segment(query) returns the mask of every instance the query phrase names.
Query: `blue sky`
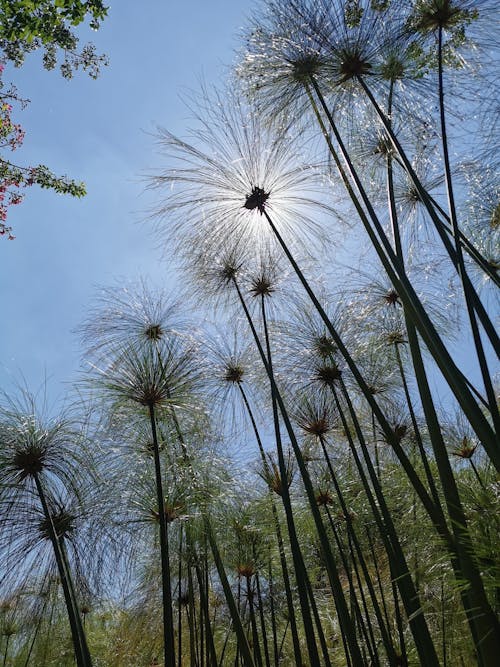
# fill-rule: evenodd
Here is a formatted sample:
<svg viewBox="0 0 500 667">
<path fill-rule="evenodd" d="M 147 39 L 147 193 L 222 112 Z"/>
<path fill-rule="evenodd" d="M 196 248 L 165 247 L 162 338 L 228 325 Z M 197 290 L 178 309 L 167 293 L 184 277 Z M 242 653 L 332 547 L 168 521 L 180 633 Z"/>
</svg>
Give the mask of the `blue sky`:
<svg viewBox="0 0 500 667">
<path fill-rule="evenodd" d="M 181 96 L 198 89 L 202 78 L 208 87 L 222 85 L 241 43 L 240 33 L 253 7 L 249 0 L 178 3 L 152 0 L 142 3 L 123 0 L 110 7 L 109 16 L 98 31 L 81 34 L 82 44 L 91 39 L 111 60 L 96 82 L 80 72 L 72 81 L 65 81 L 57 71 L 45 72 L 37 55 L 32 55 L 21 69 L 5 68 L 4 81 L 15 83 L 21 95 L 32 100 L 25 110 L 14 115 L 26 130 L 25 147 L 11 156 L 23 164 L 47 164 L 54 172 L 85 181 L 89 193 L 82 201 L 31 188 L 23 204 L 10 210 L 9 224 L 13 225 L 16 241 L 0 240 L 2 323 L 0 330 L 0 387 L 8 390 L 24 377 L 32 389 L 39 387 L 47 376 L 49 395 L 55 399 L 63 395 L 80 367 L 80 343 L 74 331 L 85 317 L 98 286 L 146 277 L 158 286 L 175 288 L 173 272 L 162 258 L 150 225 L 145 220 L 147 211 L 157 195 L 144 192 L 143 174 L 163 164 L 152 135 L 158 124 L 184 137 L 191 117 Z M 462 338 L 454 347 L 466 370 L 472 364 Z"/>
<path fill-rule="evenodd" d="M 107 53 L 110 62 L 96 82 L 81 72 L 67 82 L 56 71 L 43 71 L 38 55 L 31 55 L 21 69 L 6 68 L 4 80 L 14 82 L 21 96 L 31 99 L 28 107 L 13 116 L 26 130 L 25 146 L 11 156 L 21 164 L 46 164 L 57 174 L 66 174 L 87 184 L 88 195 L 80 200 L 31 187 L 22 205 L 10 209 L 8 223 L 14 227 L 15 241 L 0 240 L 2 324 L 0 331 L 0 386 L 7 390 L 23 376 L 33 390 L 40 386 L 47 375 L 49 397 L 61 396 L 80 366 L 79 339 L 73 332 L 84 317 L 98 285 L 110 285 L 124 279 L 148 277 L 157 285 L 170 285 L 174 280 L 144 219 L 153 196 L 144 192 L 143 174 L 162 163 L 151 135 L 159 124 L 178 134 L 185 134 L 189 113 L 181 99 L 182 94 L 199 87 L 200 78 L 209 86 L 223 83 L 239 44 L 239 33 L 252 6 L 248 0 L 171 2 L 149 0 L 143 3 L 124 0 L 110 6 L 108 17 L 97 33 L 80 31 L 81 42 L 94 41 L 99 52 Z"/>
</svg>

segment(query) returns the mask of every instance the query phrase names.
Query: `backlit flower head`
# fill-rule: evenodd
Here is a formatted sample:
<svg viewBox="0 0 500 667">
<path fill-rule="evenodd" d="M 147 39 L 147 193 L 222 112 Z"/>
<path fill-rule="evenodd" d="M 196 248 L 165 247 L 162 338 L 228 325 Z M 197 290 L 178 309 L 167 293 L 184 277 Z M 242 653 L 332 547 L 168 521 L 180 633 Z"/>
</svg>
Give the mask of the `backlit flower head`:
<svg viewBox="0 0 500 667">
<path fill-rule="evenodd" d="M 88 593 L 92 583 L 97 587 L 104 573 L 105 564 L 110 554 L 95 548 L 89 551 L 88 544 L 92 543 L 95 547 L 100 546 L 106 532 L 106 523 L 95 502 L 95 495 L 90 487 L 79 488 L 79 498 L 72 492 L 60 489 L 46 495 L 46 500 L 51 519 L 47 517 L 36 493 L 27 492 L 13 505 L 6 499 L 0 499 L 0 552 L 3 565 L 0 575 L 0 590 L 12 590 L 16 585 L 25 584 L 35 576 L 43 580 L 46 576 L 57 576 L 57 568 L 51 540 L 51 522 L 60 543 L 64 545 L 67 560 L 78 594 Z"/>
<path fill-rule="evenodd" d="M 96 385 L 106 399 L 116 407 L 136 404 L 148 408 L 182 407 L 189 403 L 193 389 L 199 377 L 197 364 L 193 348 L 185 345 L 178 339 L 171 339 L 154 347 L 139 347 L 132 345 L 124 345 L 117 350 L 113 359 L 101 367 L 92 365 L 91 384 Z"/>
<path fill-rule="evenodd" d="M 300 11 L 294 2 L 268 2 L 264 13 L 260 12 L 258 16 L 249 26 L 245 40 L 245 51 L 237 68 L 237 75 L 249 97 L 257 103 L 259 110 L 271 119 L 288 113 L 297 122 L 301 122 L 305 114 L 310 112 L 309 96 L 307 88 L 311 81 L 311 77 L 321 77 L 325 75 L 326 57 L 322 42 L 322 36 L 327 18 L 324 11 Z"/>
<path fill-rule="evenodd" d="M 19 397 L 3 395 L 0 407 L 0 494 L 12 498 L 34 490 L 36 477 L 43 482 L 48 490 L 67 488 L 76 492 L 83 476 L 90 473 L 91 461 L 82 447 L 87 441 L 85 423 L 69 410 L 62 410 L 58 416 L 50 416 L 46 405 L 41 404 L 36 395 L 22 389 Z"/>
<path fill-rule="evenodd" d="M 334 429 L 337 424 L 338 418 L 331 398 L 324 393 L 311 392 L 310 394 L 304 393 L 299 395 L 296 400 L 292 413 L 293 418 L 305 437 L 309 437 L 315 439 L 323 439 Z"/>
<path fill-rule="evenodd" d="M 205 99 L 197 118 L 200 127 L 191 133 L 192 138 L 189 143 L 164 130 L 160 132 L 160 144 L 169 162 L 165 170 L 151 178 L 151 186 L 161 190 L 162 201 L 155 214 L 159 219 L 157 230 L 162 239 L 168 239 L 187 256 L 192 254 L 193 238 L 204 239 L 204 252 L 213 254 L 223 242 L 243 246 L 250 250 L 274 243 L 272 232 L 262 212 L 269 214 L 279 232 L 288 243 L 297 241 L 316 246 L 321 232 L 321 214 L 334 212 L 329 202 L 331 196 L 322 176 L 314 166 L 300 157 L 301 146 L 297 144 L 298 136 L 292 137 L 285 125 L 273 131 L 262 125 L 251 108 L 229 94 L 229 100 L 218 96 L 212 101 Z"/>
<path fill-rule="evenodd" d="M 86 347 L 86 356 L 94 359 L 112 356 L 117 348 L 127 343 L 142 346 L 151 346 L 165 338 L 178 333 L 183 324 L 178 305 L 174 299 L 163 291 L 147 285 L 144 279 L 137 284 L 129 284 L 113 287 L 104 287 L 100 289 L 94 305 L 87 318 L 80 328 L 82 339 Z"/>
<path fill-rule="evenodd" d="M 262 462 L 262 464 L 258 470 L 258 475 L 262 478 L 271 491 L 282 497 L 285 482 L 281 476 L 278 464 L 275 457 L 270 453 L 266 453 L 266 463 Z M 289 489 L 292 484 L 295 472 L 295 467 L 291 452 L 288 449 L 285 459 L 286 484 Z"/>
<path fill-rule="evenodd" d="M 349 99 L 350 108 L 354 100 L 363 102 L 356 77 L 381 75 L 379 53 L 385 43 L 396 43 L 401 35 L 401 19 L 390 3 L 356 2 L 343 2 L 339 0 L 277 0 L 269 3 L 267 12 L 258 18 L 251 27 L 247 38 L 246 51 L 238 68 L 239 77 L 245 82 L 249 93 L 270 117 L 281 113 L 286 110 L 295 115 L 300 123 L 305 112 L 310 110 L 310 94 L 315 82 L 332 101 L 334 109 L 342 106 L 341 102 Z M 386 57 L 384 76 L 396 76 L 395 71 L 390 71 Z M 351 115 L 353 109 L 345 109 Z"/>
<path fill-rule="evenodd" d="M 290 380 L 297 388 L 330 393 L 331 387 L 341 379 L 346 366 L 336 344 L 316 310 L 308 303 L 297 299 L 288 321 L 281 326 L 282 346 L 283 353 L 280 357 L 280 365 L 284 366 Z M 323 296 L 321 300 L 330 320 L 345 341 L 349 337 L 348 326 L 349 313 L 340 307 L 339 300 L 332 297 Z"/>
<path fill-rule="evenodd" d="M 241 429 L 241 425 L 248 419 L 248 413 L 244 403 L 244 397 L 250 402 L 252 411 L 260 412 L 254 406 L 256 402 L 254 398 L 256 378 L 256 369 L 260 368 L 254 349 L 245 335 L 237 326 L 233 326 L 223 331 L 217 329 L 214 335 L 205 337 L 201 346 L 203 353 L 203 389 L 218 424 L 226 422 L 230 429 Z"/>
</svg>

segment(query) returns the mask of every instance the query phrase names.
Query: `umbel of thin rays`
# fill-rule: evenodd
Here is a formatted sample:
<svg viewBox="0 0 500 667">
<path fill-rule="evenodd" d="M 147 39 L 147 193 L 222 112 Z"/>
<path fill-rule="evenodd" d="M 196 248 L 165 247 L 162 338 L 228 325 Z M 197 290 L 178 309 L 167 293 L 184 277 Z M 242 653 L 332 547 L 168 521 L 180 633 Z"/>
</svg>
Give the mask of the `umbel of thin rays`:
<svg viewBox="0 0 500 667">
<path fill-rule="evenodd" d="M 297 143 L 301 137 L 295 133 L 290 134 L 285 123 L 279 132 L 267 131 L 250 108 L 234 95 L 228 100 L 222 94 L 214 99 L 203 96 L 197 118 L 198 127 L 193 130 L 191 144 L 161 128 L 158 137 L 161 152 L 169 159 L 169 168 L 152 175 L 149 181 L 151 187 L 159 190 L 160 204 L 152 213 L 158 221 L 157 232 L 163 243 L 167 237 L 181 252 L 189 254 L 195 241 L 213 249 L 225 241 L 245 248 L 275 243 L 273 235 L 258 215 L 259 201 L 263 198 L 283 236 L 290 242 L 301 239 L 305 251 L 315 255 L 322 240 L 320 211 L 329 216 L 336 216 L 331 194 L 326 187 L 326 180 L 320 169 L 303 155 Z M 316 211 L 315 217 L 311 215 L 313 205 Z"/>
<path fill-rule="evenodd" d="M 177 642 L 175 637 L 173 603 L 173 582 L 174 578 L 171 524 L 178 518 L 181 507 L 172 501 L 172 484 L 165 472 L 165 465 L 172 469 L 175 459 L 190 479 L 190 488 L 183 489 L 194 512 L 203 512 L 204 550 L 210 548 L 236 631 L 239 649 L 250 664 L 251 660 L 249 647 L 213 533 L 206 508 L 211 500 L 207 486 L 197 472 L 191 446 L 192 438 L 201 441 L 210 434 L 201 435 L 207 424 L 202 411 L 198 410 L 198 424 L 191 435 L 183 413 L 188 410 L 196 417 L 197 410 L 196 387 L 199 376 L 192 338 L 174 331 L 165 313 L 175 317 L 175 307 L 165 310 L 155 304 L 150 294 L 142 288 L 140 297 L 131 300 L 125 309 L 116 307 L 107 297 L 101 307 L 107 327 L 93 325 L 91 320 L 84 326 L 84 335 L 95 331 L 91 352 L 101 360 L 101 367 L 94 365 L 92 384 L 96 384 L 104 399 L 121 421 L 133 420 L 142 413 L 141 420 L 149 424 L 149 446 L 142 449 L 141 456 L 148 455 L 154 460 L 154 485 L 156 496 L 156 507 L 150 508 L 150 520 L 159 525 L 161 573 L 164 664 L 173 667 L 182 657 L 181 631 L 177 628 Z M 195 567 L 201 604 L 205 619 L 203 632 L 212 633 L 206 606 L 208 593 L 203 582 L 208 576 L 207 568 Z M 185 547 L 195 560 L 199 557 L 192 526 L 188 525 L 179 535 L 179 549 L 182 545 L 184 534 Z M 114 339 L 112 357 L 109 350 L 110 330 L 114 332 L 122 329 L 121 345 Z M 215 651 L 212 638 L 204 648 L 215 660 Z M 181 586 L 182 565 L 179 561 L 177 586 Z M 134 326 L 128 329 L 120 327 L 122 322 L 133 322 Z M 170 478 L 182 483 L 180 471 Z M 188 567 L 189 577 L 195 573 Z M 179 611 L 178 623 L 183 622 Z"/>
</svg>

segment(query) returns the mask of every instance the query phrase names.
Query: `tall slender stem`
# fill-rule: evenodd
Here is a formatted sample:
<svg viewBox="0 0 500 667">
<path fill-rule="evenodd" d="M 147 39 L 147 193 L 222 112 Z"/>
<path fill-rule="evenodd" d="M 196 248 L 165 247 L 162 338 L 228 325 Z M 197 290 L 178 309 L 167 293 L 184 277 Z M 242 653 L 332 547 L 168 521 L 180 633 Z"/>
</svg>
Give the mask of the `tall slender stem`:
<svg viewBox="0 0 500 667">
<path fill-rule="evenodd" d="M 153 445 L 158 512 L 162 576 L 162 597 L 163 619 L 164 659 L 165 663 L 165 667 L 175 667 L 175 654 L 173 620 L 170 566 L 167 521 L 165 511 L 165 505 L 159 449 L 154 405 L 150 403 L 148 406 Z"/>
<path fill-rule="evenodd" d="M 453 232 L 457 262 L 457 270 L 461 280 L 468 314 L 482 377 L 489 403 L 489 407 L 497 433 L 500 434 L 500 416 L 497 405 L 497 401 L 482 341 L 477 322 L 476 315 L 471 297 L 471 284 L 468 279 L 463 256 L 455 202 L 449 155 L 444 98 L 443 65 L 443 30 L 441 25 L 438 31 L 438 78 L 440 118 L 442 146 L 449 211 Z M 496 351 L 500 354 L 500 346 Z"/>
<path fill-rule="evenodd" d="M 237 639 L 237 646 L 241 654 L 245 667 L 255 667 L 255 665 L 250 647 L 248 643 L 241 619 L 224 566 L 211 526 L 206 516 L 204 522 L 209 544 L 211 549 L 214 561 L 229 609 Z"/>
<path fill-rule="evenodd" d="M 363 658 L 352 631 L 353 626 L 342 588 L 335 562 L 319 509 L 317 505 L 313 486 L 286 407 L 273 375 L 270 371 L 266 353 L 263 348 L 237 281 L 233 279 L 234 285 L 258 350 L 264 367 L 274 391 L 276 398 L 292 447 L 304 485 L 310 508 L 324 554 L 327 571 L 340 622 L 344 624 L 344 630 L 347 636 L 352 659 L 357 664 L 363 664 Z"/>
<path fill-rule="evenodd" d="M 182 575 L 183 542 L 183 528 L 181 522 L 179 529 L 179 542 L 178 565 L 178 594 L 177 598 L 178 614 L 177 634 L 178 638 L 177 656 L 178 662 L 177 667 L 182 667 L 182 594 L 182 586 L 181 588 Z"/>
<path fill-rule="evenodd" d="M 271 667 L 268 639 L 263 606 L 264 602 L 261 589 L 259 571 L 256 569 L 255 576 L 255 582 L 259 615 L 260 625 L 264 652 L 264 656 L 266 667 Z M 256 559 L 255 548 L 253 555 L 254 559 Z"/>
<path fill-rule="evenodd" d="M 394 667 L 397 665 L 394 650 L 390 636 L 382 615 L 378 601 L 360 543 L 353 526 L 345 498 L 341 489 L 330 458 L 328 453 L 324 436 L 320 436 L 319 440 L 327 465 L 334 488 L 340 503 L 341 509 L 344 515 L 350 539 L 353 544 L 361 566 L 378 623 L 385 649 L 389 660 L 389 664 Z M 359 583 L 360 590 L 362 591 L 361 583 Z"/>
<path fill-rule="evenodd" d="M 305 580 L 307 574 L 296 531 L 287 481 L 287 472 L 281 437 L 276 391 L 273 370 L 273 364 L 267 320 L 264 295 L 262 295 L 261 304 L 261 313 L 264 331 L 267 363 L 271 380 L 271 394 L 276 444 L 280 474 L 283 481 L 282 488 L 282 496 L 291 546 L 301 610 L 309 655 L 314 664 L 319 664 L 319 658 L 309 605 L 307 590 L 305 586 Z"/>
<path fill-rule="evenodd" d="M 92 664 L 84 630 L 82 624 L 71 578 L 71 574 L 66 565 L 61 549 L 61 545 L 48 504 L 45 492 L 38 474 L 36 472 L 33 476 L 44 514 L 49 532 L 49 536 L 53 549 L 56 560 L 59 576 L 63 590 L 72 636 L 73 646 L 78 667 L 91 667 Z"/>
<path fill-rule="evenodd" d="M 428 194 L 414 170 L 405 152 L 394 133 L 388 119 L 379 106 L 373 94 L 363 79 L 359 76 L 358 81 L 369 99 L 386 130 L 392 143 L 403 163 L 405 169 L 412 181 L 418 193 L 419 197 L 425 206 L 432 220 L 444 246 L 455 268 L 459 273 L 459 262 L 455 250 L 444 229 Z M 484 307 L 466 273 L 462 277 L 462 278 L 473 307 L 477 313 L 495 351 L 500 354 L 500 341 L 497 333 Z M 421 331 L 423 337 L 425 332 Z"/>
<path fill-rule="evenodd" d="M 288 615 L 290 623 L 295 659 L 298 664 L 301 659 L 301 651 L 291 587 L 282 534 L 276 506 L 273 495 L 273 491 L 270 488 L 269 493 L 279 552 L 287 605 Z M 270 474 L 270 470 L 254 415 L 243 387 L 240 382 L 238 386 L 251 422 L 258 446 L 263 466 L 266 473 Z M 287 484 L 286 478 L 282 480 L 282 484 Z"/>
</svg>

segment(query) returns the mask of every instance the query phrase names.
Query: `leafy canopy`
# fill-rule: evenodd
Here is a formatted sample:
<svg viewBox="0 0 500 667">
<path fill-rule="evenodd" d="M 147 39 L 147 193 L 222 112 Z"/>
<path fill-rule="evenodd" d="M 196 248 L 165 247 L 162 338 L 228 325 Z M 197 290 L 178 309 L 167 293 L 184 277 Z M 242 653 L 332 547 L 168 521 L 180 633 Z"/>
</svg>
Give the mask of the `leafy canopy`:
<svg viewBox="0 0 500 667">
<path fill-rule="evenodd" d="M 79 0 L 0 0 L 0 45 L 6 58 L 19 66 L 23 64 L 26 53 L 44 47 L 43 61 L 45 69 L 52 69 L 56 66 L 58 49 L 64 51 L 64 60 L 61 66 L 61 72 L 65 78 L 71 78 L 75 69 L 81 66 L 94 78 L 99 74 L 99 65 L 107 63 L 105 56 L 98 56 L 92 44 L 86 44 L 78 54 L 76 50 L 79 41 L 72 29 L 88 19 L 90 28 L 97 30 L 102 20 L 107 16 L 108 8 L 104 6 L 101 0 L 90 0 L 83 2 Z"/>
<path fill-rule="evenodd" d="M 12 119 L 13 103 L 24 107 L 27 102 L 20 97 L 15 86 L 6 87 L 2 79 L 6 61 L 12 61 L 17 68 L 23 64 L 27 53 L 43 48 L 43 67 L 48 70 L 54 69 L 58 60 L 58 54 L 62 52 L 61 75 L 70 80 L 77 69 L 84 69 L 93 79 L 98 77 L 101 65 L 107 65 L 107 57 L 96 53 L 94 45 L 90 43 L 77 50 L 79 40 L 73 29 L 88 20 L 90 29 L 97 30 L 108 11 L 101 0 L 0 0 L 0 235 L 13 240 L 12 228 L 6 224 L 8 208 L 22 202 L 25 188 L 35 184 L 43 188 L 51 189 L 58 193 L 80 197 L 86 194 L 85 185 L 64 176 L 55 176 L 46 165 L 26 166 L 15 164 L 6 157 L 6 152 L 15 151 L 24 141 L 24 129 Z"/>
</svg>

